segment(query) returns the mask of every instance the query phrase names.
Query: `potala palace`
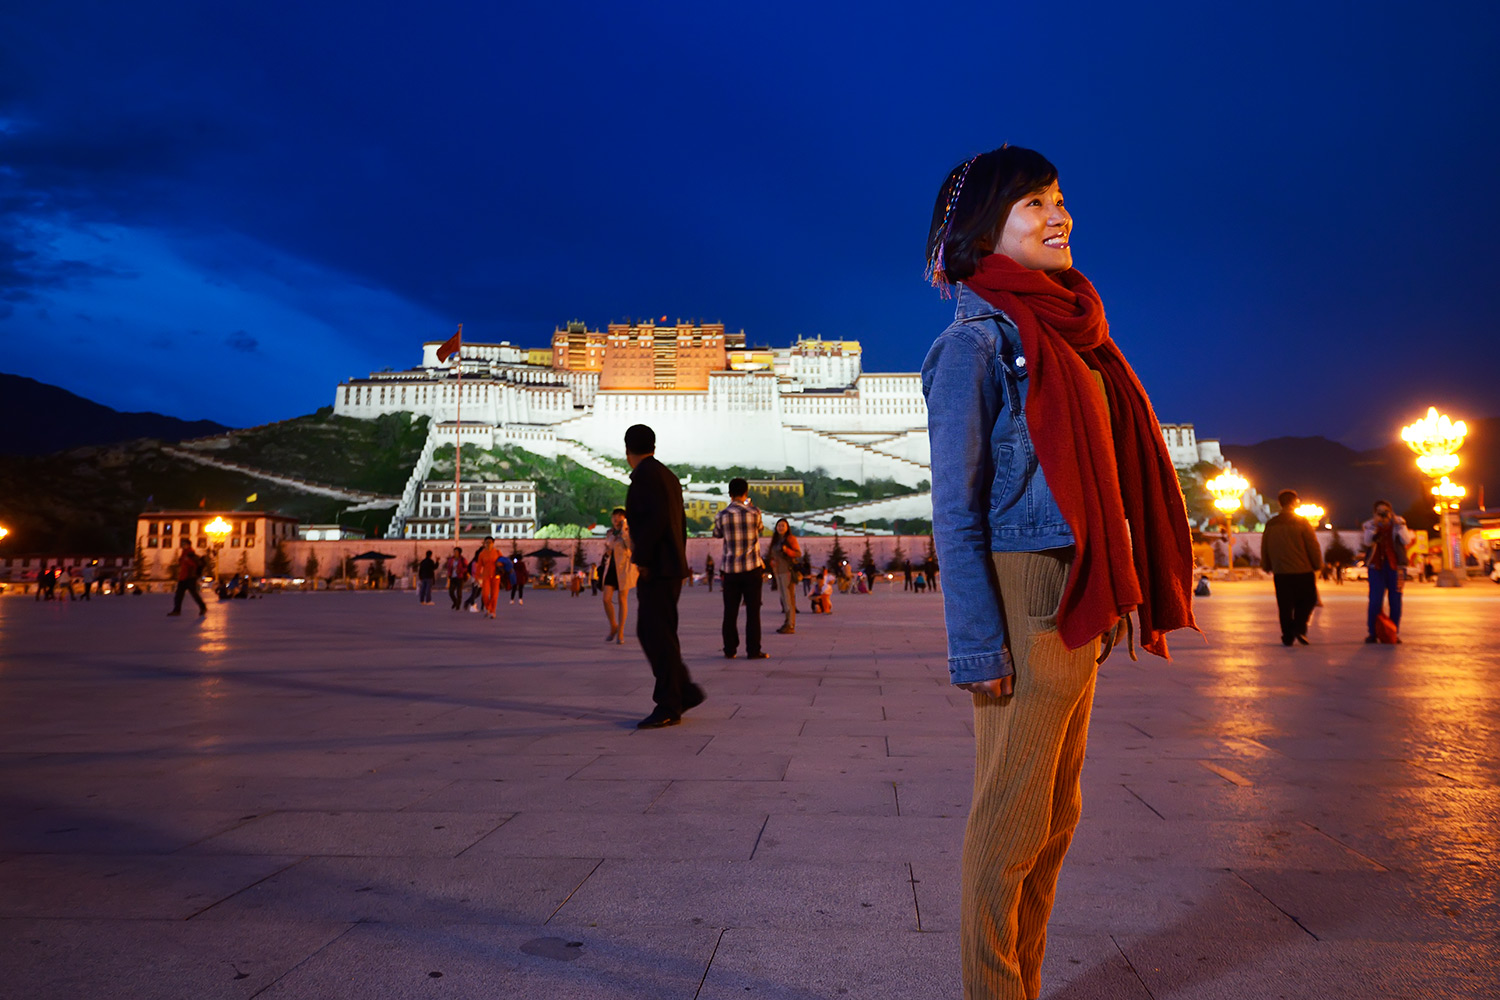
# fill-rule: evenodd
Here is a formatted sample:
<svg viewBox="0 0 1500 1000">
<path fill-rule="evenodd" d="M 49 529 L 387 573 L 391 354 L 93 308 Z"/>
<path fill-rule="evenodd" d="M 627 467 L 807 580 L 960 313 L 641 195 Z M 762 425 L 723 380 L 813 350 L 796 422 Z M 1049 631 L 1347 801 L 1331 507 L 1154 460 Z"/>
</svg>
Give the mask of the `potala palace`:
<svg viewBox="0 0 1500 1000">
<path fill-rule="evenodd" d="M 815 470 L 850 480 L 891 479 L 919 492 L 800 515 L 798 519 L 814 529 L 838 512 L 847 520 L 931 517 L 929 447 L 919 374 L 863 372 L 859 341 L 803 339 L 786 348 L 747 347 L 744 332 L 727 332 L 722 324 L 609 324 L 602 332 L 575 321 L 554 331 L 550 348 L 528 349 L 507 343 L 463 343 L 457 365 L 436 359 L 441 341 L 426 341 L 420 365 L 406 370 L 377 372 L 339 385 L 334 413 L 359 419 L 406 411 L 431 418 L 429 438 L 392 521 L 391 535 L 408 535 L 443 484 L 427 482 L 434 449 L 458 441 L 487 448 L 509 444 L 547 457 L 566 456 L 603 475 L 623 480 L 622 441 L 626 427 L 644 422 L 656 430 L 659 453 L 668 464 L 747 468 Z M 1198 440 L 1190 423 L 1162 426 L 1174 463 L 1186 468 L 1203 461 L 1225 467 L 1217 440 Z"/>
</svg>

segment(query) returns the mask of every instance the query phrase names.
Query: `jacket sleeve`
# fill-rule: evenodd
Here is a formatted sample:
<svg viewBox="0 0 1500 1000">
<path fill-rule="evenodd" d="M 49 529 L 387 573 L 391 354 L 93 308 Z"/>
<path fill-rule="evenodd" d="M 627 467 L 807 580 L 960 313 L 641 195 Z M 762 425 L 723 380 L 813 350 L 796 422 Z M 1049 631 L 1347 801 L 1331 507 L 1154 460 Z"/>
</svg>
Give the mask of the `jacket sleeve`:
<svg viewBox="0 0 1500 1000">
<path fill-rule="evenodd" d="M 1305 531 L 1304 537 L 1307 555 L 1314 572 L 1320 571 L 1323 567 L 1323 559 L 1322 550 L 1315 531 L 1309 523 Z"/>
<path fill-rule="evenodd" d="M 986 350 L 962 325 L 945 332 L 930 349 L 922 370 L 931 449 L 934 538 L 943 575 L 943 598 L 951 681 L 956 684 L 997 679 L 1014 673 L 998 591 L 990 558 L 989 505 L 994 474 L 990 439 L 1003 406 L 1003 389 L 996 381 L 994 352 Z"/>
</svg>

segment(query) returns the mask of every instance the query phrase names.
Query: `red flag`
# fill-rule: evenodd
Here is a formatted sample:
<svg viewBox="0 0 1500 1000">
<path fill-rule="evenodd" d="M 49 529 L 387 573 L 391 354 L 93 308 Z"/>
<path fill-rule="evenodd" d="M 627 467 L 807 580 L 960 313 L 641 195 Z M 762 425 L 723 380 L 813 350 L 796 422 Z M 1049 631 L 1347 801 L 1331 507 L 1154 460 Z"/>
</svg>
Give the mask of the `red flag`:
<svg viewBox="0 0 1500 1000">
<path fill-rule="evenodd" d="M 462 325 L 460 325 L 456 333 L 438 348 L 436 356 L 439 362 L 444 362 L 455 353 L 459 351 L 461 344 Z"/>
<path fill-rule="evenodd" d="M 206 497 L 200 499 L 199 505 L 200 509 L 206 508 Z"/>
</svg>

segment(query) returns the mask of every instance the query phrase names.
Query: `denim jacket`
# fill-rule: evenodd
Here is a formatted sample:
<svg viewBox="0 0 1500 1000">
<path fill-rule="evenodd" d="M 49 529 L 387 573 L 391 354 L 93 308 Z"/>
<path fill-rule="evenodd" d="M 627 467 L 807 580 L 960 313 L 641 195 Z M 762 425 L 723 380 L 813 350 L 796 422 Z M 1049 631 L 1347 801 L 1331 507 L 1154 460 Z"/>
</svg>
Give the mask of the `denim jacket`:
<svg viewBox="0 0 1500 1000">
<path fill-rule="evenodd" d="M 1074 538 L 1043 476 L 1026 422 L 1027 368 L 1016 324 L 975 293 L 960 284 L 954 322 L 933 342 L 922 367 L 922 384 L 927 407 L 931 453 L 934 536 L 942 573 L 950 674 L 954 684 L 996 679 L 1014 673 L 990 553 L 995 552 L 1040 551 L 1073 545 Z"/>
</svg>

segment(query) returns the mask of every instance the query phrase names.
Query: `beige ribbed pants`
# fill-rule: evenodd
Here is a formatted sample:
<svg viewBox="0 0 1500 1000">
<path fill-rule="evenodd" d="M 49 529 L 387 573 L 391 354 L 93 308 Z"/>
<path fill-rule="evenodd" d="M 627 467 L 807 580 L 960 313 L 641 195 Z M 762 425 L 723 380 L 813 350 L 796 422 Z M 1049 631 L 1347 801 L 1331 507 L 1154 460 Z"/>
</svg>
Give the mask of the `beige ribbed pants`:
<svg viewBox="0 0 1500 1000">
<path fill-rule="evenodd" d="M 1072 551 L 993 553 L 1016 676 L 1014 695 L 1001 699 L 975 695 L 976 772 L 972 807 L 966 828 L 962 866 L 961 943 L 965 1000 L 1035 1000 L 1040 994 L 1040 973 L 1058 874 L 1082 810 L 1080 779 L 1095 683 L 1098 641 L 1069 652 L 1057 633 L 1056 617 Z"/>
</svg>

